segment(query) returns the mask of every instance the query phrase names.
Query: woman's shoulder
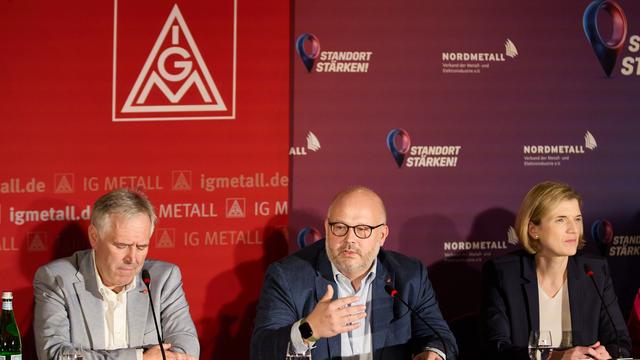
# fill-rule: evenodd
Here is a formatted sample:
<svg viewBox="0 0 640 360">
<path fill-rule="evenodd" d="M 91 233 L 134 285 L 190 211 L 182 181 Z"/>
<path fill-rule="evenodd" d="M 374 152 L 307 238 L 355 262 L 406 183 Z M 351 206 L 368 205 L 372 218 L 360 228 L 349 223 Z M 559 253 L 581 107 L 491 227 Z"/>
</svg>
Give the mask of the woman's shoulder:
<svg viewBox="0 0 640 360">
<path fill-rule="evenodd" d="M 577 254 L 571 257 L 580 268 L 580 269 L 585 268 L 585 265 L 589 266 L 593 268 L 597 268 L 606 267 L 607 265 L 606 259 L 604 257 L 590 253 L 578 252 Z"/>
<path fill-rule="evenodd" d="M 582 261 L 601 262 L 605 262 L 606 260 L 604 257 L 591 253 L 583 251 L 579 251 L 577 254 L 572 257 L 576 259 Z"/>
<path fill-rule="evenodd" d="M 525 274 L 530 272 L 532 267 L 535 267 L 535 261 L 533 256 L 524 250 L 517 250 L 486 261 L 483 267 L 483 275 L 488 278 L 497 278 L 507 282 L 514 281 Z"/>
<path fill-rule="evenodd" d="M 515 251 L 487 260 L 487 263 L 490 263 L 498 267 L 514 265 L 520 264 L 524 260 L 533 259 L 533 255 L 524 250 L 520 249 Z"/>
</svg>

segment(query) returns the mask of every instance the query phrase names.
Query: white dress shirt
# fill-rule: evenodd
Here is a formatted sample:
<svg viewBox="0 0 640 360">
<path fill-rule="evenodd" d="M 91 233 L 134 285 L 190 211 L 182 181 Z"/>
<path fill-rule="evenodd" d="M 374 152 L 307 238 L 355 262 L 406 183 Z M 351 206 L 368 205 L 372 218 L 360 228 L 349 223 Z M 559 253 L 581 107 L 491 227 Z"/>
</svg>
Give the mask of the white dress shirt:
<svg viewBox="0 0 640 360">
<path fill-rule="evenodd" d="M 103 298 L 102 302 L 103 304 L 104 317 L 105 349 L 110 350 L 125 348 L 129 348 L 128 338 L 127 315 L 127 293 L 136 287 L 138 278 L 134 277 L 132 282 L 124 287 L 124 289 L 118 293 L 116 293 L 104 285 L 98 272 L 95 260 L 95 251 L 92 251 L 93 260 L 98 288 L 99 291 Z M 143 350 L 138 348 L 136 355 L 138 360 L 142 360 L 143 356 Z"/>
</svg>

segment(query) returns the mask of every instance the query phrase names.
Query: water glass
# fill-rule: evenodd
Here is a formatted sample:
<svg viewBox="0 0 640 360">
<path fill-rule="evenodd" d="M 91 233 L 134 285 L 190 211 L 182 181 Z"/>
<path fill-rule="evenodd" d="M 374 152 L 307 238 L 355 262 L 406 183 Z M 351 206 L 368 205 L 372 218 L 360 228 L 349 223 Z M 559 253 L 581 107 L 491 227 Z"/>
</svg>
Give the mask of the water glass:
<svg viewBox="0 0 640 360">
<path fill-rule="evenodd" d="M 83 354 L 81 350 L 80 349 L 72 348 L 64 348 L 62 352 L 60 360 L 82 360 L 83 358 Z"/>
<path fill-rule="evenodd" d="M 552 348 L 551 331 L 547 330 L 532 330 L 529 337 L 529 343 L 528 347 L 529 351 L 529 356 L 530 360 L 546 360 L 549 358 Z"/>
<path fill-rule="evenodd" d="M 311 354 L 311 350 L 307 348 L 304 352 L 301 353 L 295 350 L 295 347 L 289 342 L 287 350 L 286 359 L 287 360 L 310 360 L 312 359 Z"/>
<path fill-rule="evenodd" d="M 573 332 L 571 331 L 563 331 L 562 334 L 562 338 L 559 345 L 555 346 L 553 346 L 559 350 L 565 350 L 573 347 L 573 341 L 572 343 L 573 336 Z"/>
</svg>

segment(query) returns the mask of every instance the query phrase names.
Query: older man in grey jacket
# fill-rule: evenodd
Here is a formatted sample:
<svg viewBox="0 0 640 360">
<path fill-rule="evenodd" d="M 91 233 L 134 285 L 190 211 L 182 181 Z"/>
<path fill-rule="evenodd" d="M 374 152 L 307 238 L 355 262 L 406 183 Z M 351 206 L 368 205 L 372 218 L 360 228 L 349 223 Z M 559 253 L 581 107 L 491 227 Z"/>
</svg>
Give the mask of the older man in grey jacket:
<svg viewBox="0 0 640 360">
<path fill-rule="evenodd" d="M 34 278 L 35 309 L 34 328 L 38 359 L 56 359 L 72 348 L 82 352 L 85 359 L 118 359 L 147 360 L 162 359 L 158 342 L 148 294 L 140 274 L 143 268 L 149 271 L 152 280 L 151 293 L 167 359 L 193 360 L 199 356 L 199 344 L 195 328 L 183 290 L 180 272 L 177 266 L 160 261 L 146 260 L 150 238 L 156 221 L 156 216 L 152 205 L 143 194 L 128 190 L 117 190 L 103 196 L 94 204 L 89 231 L 89 238 L 92 249 L 77 252 L 70 257 L 56 260 L 40 268 Z"/>
</svg>

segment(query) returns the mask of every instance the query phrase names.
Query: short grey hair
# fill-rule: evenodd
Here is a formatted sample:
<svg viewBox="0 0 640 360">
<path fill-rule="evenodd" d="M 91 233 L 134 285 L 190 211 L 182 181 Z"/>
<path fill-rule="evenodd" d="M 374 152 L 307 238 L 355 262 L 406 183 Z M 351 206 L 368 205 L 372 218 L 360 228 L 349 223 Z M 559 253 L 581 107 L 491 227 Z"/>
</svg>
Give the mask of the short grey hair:
<svg viewBox="0 0 640 360">
<path fill-rule="evenodd" d="M 123 188 L 112 191 L 100 197 L 94 204 L 90 221 L 92 225 L 96 227 L 97 231 L 102 235 L 106 227 L 109 223 L 109 217 L 114 214 L 123 215 L 126 219 L 138 214 L 144 214 L 148 216 L 151 223 L 151 227 L 149 237 L 153 232 L 157 221 L 157 217 L 153 206 L 146 196 L 142 193 L 138 191 Z"/>
</svg>

